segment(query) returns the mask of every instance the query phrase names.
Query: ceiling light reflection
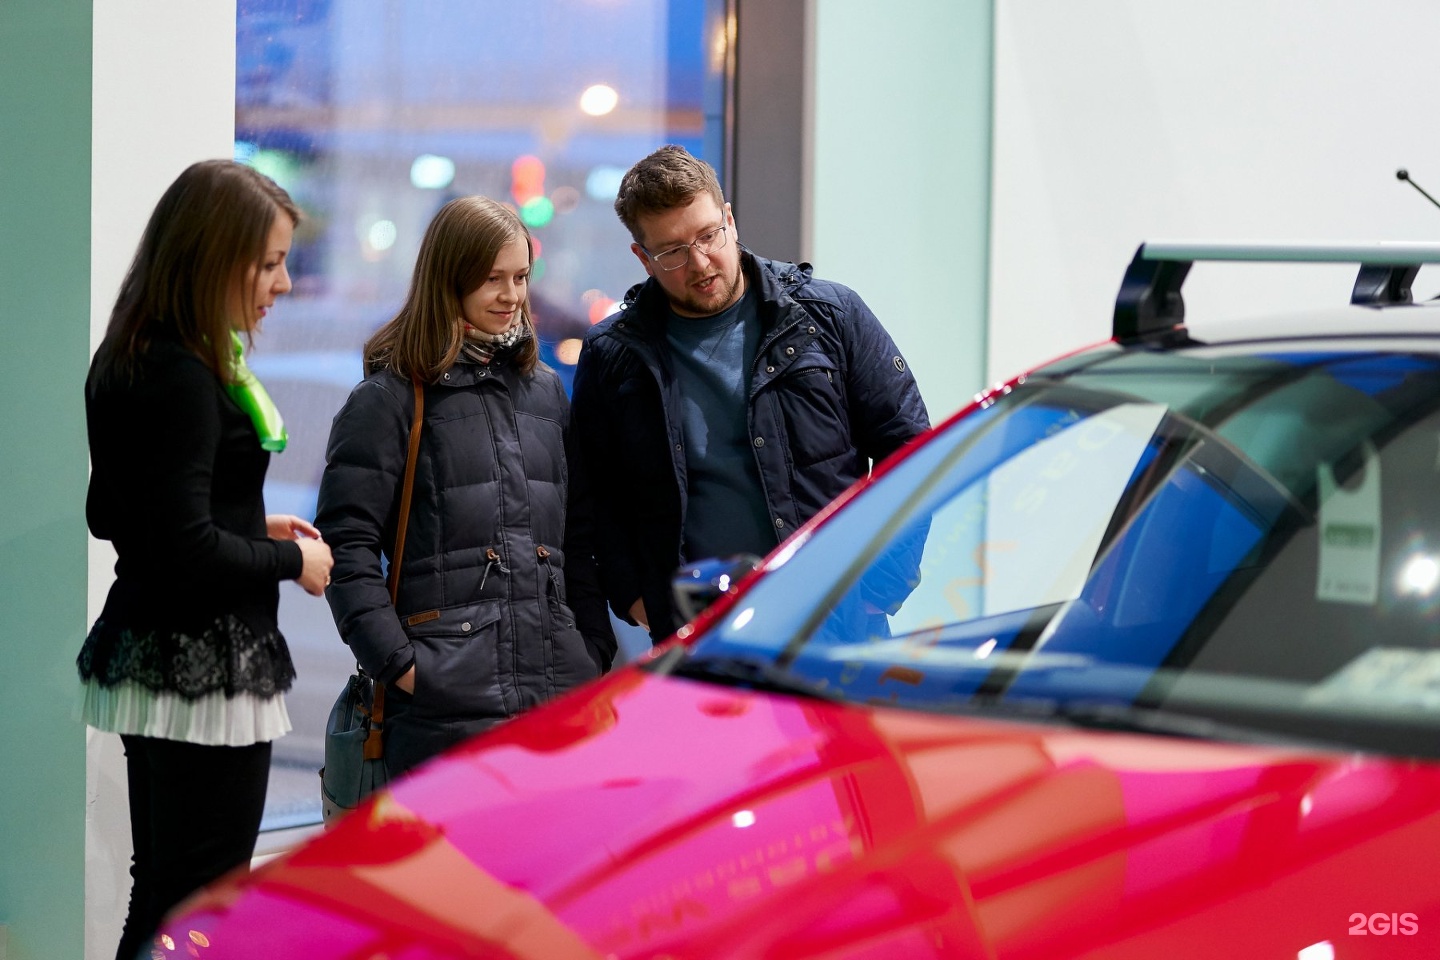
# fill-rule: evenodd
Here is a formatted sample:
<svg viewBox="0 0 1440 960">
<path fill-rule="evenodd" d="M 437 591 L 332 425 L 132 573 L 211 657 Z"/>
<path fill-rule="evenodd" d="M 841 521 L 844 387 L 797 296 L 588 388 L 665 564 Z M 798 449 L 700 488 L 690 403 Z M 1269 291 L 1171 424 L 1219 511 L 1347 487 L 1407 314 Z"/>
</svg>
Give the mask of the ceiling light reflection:
<svg viewBox="0 0 1440 960">
<path fill-rule="evenodd" d="M 1440 581 L 1440 563 L 1435 556 L 1428 554 L 1416 554 L 1407 561 L 1402 568 L 1400 576 L 1400 588 L 1402 593 L 1427 596 L 1434 592 Z"/>
</svg>

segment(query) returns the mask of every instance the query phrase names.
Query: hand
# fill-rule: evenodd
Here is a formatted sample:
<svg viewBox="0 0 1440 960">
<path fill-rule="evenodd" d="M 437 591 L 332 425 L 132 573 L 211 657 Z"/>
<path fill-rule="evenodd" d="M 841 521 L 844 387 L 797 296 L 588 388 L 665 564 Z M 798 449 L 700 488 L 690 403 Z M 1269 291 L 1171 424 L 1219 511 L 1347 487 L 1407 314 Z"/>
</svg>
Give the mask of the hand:
<svg viewBox="0 0 1440 960">
<path fill-rule="evenodd" d="M 641 626 L 648 630 L 649 629 L 648 618 L 642 598 L 635 601 L 631 606 L 629 610 L 630 616 Z"/>
<path fill-rule="evenodd" d="M 266 516 L 267 536 L 273 539 L 284 540 L 298 540 L 302 536 L 317 539 L 321 539 L 320 531 L 309 522 L 297 516 L 277 514 Z"/>
<path fill-rule="evenodd" d="M 329 547 L 322 539 L 306 537 L 296 537 L 296 541 L 302 553 L 302 571 L 296 581 L 308 593 L 314 596 L 322 596 L 330 581 L 330 573 L 334 561 Z"/>
<path fill-rule="evenodd" d="M 413 695 L 415 683 L 415 666 L 412 664 L 408 671 L 396 680 L 394 684 L 397 688 L 406 693 Z"/>
</svg>

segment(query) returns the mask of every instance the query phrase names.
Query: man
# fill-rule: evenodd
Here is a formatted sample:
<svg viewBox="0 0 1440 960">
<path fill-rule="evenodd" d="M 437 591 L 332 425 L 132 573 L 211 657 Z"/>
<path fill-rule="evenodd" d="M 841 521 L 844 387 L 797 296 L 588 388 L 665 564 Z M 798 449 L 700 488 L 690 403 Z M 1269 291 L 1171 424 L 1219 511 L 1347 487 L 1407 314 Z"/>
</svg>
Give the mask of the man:
<svg viewBox="0 0 1440 960">
<path fill-rule="evenodd" d="M 588 332 L 573 383 L 573 415 L 598 514 L 597 556 L 610 605 L 623 620 L 645 626 L 657 642 L 679 626 L 670 593 L 671 574 L 684 562 L 745 552 L 763 556 L 878 462 L 928 427 L 927 413 L 914 380 L 893 341 L 858 295 L 844 286 L 812 278 L 810 266 L 768 260 L 745 250 L 713 169 L 676 145 L 661 148 L 632 167 L 622 181 L 614 207 L 633 238 L 632 250 L 650 278 L 629 290 L 620 311 Z"/>
</svg>

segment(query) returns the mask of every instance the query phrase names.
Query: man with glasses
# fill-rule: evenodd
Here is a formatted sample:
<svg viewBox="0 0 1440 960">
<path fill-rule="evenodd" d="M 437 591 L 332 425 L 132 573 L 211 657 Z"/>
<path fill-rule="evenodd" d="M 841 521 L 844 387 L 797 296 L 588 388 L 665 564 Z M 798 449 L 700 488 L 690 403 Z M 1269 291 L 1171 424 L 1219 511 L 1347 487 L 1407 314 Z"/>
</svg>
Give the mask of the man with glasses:
<svg viewBox="0 0 1440 960">
<path fill-rule="evenodd" d="M 810 266 L 763 259 L 741 246 L 732 212 L 711 166 L 672 144 L 634 164 L 622 180 L 614 208 L 633 238 L 632 250 L 650 278 L 629 291 L 619 312 L 589 331 L 577 366 L 573 399 L 575 432 L 595 499 L 597 556 L 611 606 L 624 621 L 643 625 L 658 642 L 679 626 L 671 597 L 670 577 L 682 562 L 747 553 L 763 556 L 871 467 L 928 427 L 927 413 L 909 368 L 892 339 L 857 294 L 842 285 L 812 278 Z"/>
</svg>

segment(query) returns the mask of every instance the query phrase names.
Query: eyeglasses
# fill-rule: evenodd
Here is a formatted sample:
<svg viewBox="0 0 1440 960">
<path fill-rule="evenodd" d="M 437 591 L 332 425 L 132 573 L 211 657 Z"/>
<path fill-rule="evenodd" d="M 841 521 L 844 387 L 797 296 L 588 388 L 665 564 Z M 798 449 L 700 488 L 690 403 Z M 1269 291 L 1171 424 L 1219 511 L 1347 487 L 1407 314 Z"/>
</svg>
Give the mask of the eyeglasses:
<svg viewBox="0 0 1440 960">
<path fill-rule="evenodd" d="M 691 248 L 703 255 L 709 255 L 725 247 L 727 240 L 727 225 L 723 225 L 696 238 L 692 243 L 679 245 L 655 254 L 645 251 L 648 257 L 666 271 L 674 270 L 689 264 Z"/>
</svg>

